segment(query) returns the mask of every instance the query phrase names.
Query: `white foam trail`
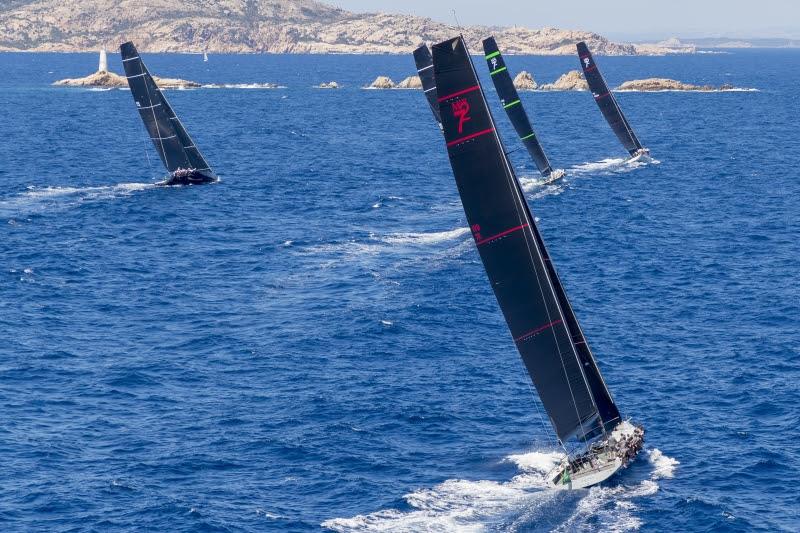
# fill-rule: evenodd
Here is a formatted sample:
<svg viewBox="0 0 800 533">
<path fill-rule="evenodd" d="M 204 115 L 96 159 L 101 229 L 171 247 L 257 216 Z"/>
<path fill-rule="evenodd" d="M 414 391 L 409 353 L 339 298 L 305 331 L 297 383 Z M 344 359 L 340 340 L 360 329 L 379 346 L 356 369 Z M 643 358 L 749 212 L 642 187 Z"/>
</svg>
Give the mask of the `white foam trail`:
<svg viewBox="0 0 800 533">
<path fill-rule="evenodd" d="M 40 187 L 30 186 L 25 192 L 0 202 L 0 216 L 12 215 L 38 210 L 46 210 L 50 207 L 66 207 L 87 201 L 105 200 L 129 196 L 135 192 L 155 187 L 153 183 L 122 183 L 112 186 L 80 187 L 68 187 L 56 186 Z"/>
<path fill-rule="evenodd" d="M 760 92 L 760 90 L 756 88 L 748 88 L 732 87 L 723 89 L 719 88 L 711 90 L 688 90 L 666 89 L 651 91 L 647 91 L 632 89 L 616 89 L 612 92 L 619 93 L 713 93 L 736 92 Z"/>
<path fill-rule="evenodd" d="M 653 159 L 649 161 L 631 161 L 625 158 L 610 158 L 599 161 L 586 163 L 572 167 L 569 172 L 574 175 L 579 174 L 602 174 L 623 173 L 627 172 L 650 165 L 658 165 L 661 161 Z"/>
<path fill-rule="evenodd" d="M 534 472 L 549 473 L 558 463 L 563 457 L 563 453 L 555 451 L 549 453 L 535 452 L 511 455 L 505 458 L 505 462 L 510 462 L 514 464 L 523 472 Z"/>
<path fill-rule="evenodd" d="M 406 532 L 424 531 L 449 532 L 485 532 L 486 527 L 517 509 L 538 509 L 551 503 L 558 496 L 556 491 L 544 490 L 546 486 L 544 473 L 554 467 L 560 457 L 558 453 L 531 452 L 527 454 L 509 456 L 506 460 L 520 466 L 524 471 L 507 482 L 457 480 L 448 480 L 431 489 L 421 489 L 406 495 L 405 500 L 414 510 L 407 512 L 395 510 L 384 510 L 351 518 L 338 518 L 326 521 L 322 526 L 338 532 Z"/>
<path fill-rule="evenodd" d="M 505 461 L 516 465 L 520 472 L 508 482 L 455 480 L 448 480 L 431 489 L 420 489 L 403 497 L 413 510 L 405 512 L 394 509 L 383 510 L 350 518 L 338 518 L 325 521 L 322 526 L 338 532 L 467 532 L 493 530 L 500 524 L 504 530 L 521 531 L 529 529 L 542 514 L 559 513 L 557 507 L 564 492 L 549 490 L 545 477 L 556 465 L 562 457 L 561 452 L 532 452 L 507 456 Z M 647 450 L 649 462 L 652 467 L 650 478 L 631 485 L 595 486 L 588 490 L 572 493 L 580 496 L 573 512 L 553 531 L 564 532 L 591 530 L 617 532 L 639 530 L 643 521 L 635 515 L 638 510 L 635 499 L 654 495 L 660 489 L 656 479 L 672 477 L 678 461 L 668 457 L 658 450 Z"/>
<path fill-rule="evenodd" d="M 401 233 L 391 234 L 382 238 L 382 241 L 389 244 L 406 244 L 423 245 L 436 244 L 447 241 L 460 238 L 470 233 L 469 228 L 457 228 L 452 230 L 438 232 L 418 233 Z"/>
<path fill-rule="evenodd" d="M 664 455 L 659 449 L 653 449 L 647 451 L 649 461 L 653 467 L 653 472 L 650 479 L 673 478 L 676 467 L 681 463 L 677 460 Z"/>
<path fill-rule="evenodd" d="M 242 83 L 238 84 L 214 84 L 202 85 L 202 88 L 209 89 L 284 89 L 287 87 L 269 83 Z"/>
</svg>

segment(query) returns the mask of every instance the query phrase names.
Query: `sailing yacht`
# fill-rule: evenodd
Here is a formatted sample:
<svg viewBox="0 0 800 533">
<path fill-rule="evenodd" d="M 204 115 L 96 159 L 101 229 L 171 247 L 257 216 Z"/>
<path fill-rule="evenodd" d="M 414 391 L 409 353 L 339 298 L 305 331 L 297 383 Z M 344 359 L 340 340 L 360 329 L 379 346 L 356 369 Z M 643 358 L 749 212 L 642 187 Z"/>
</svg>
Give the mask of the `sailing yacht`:
<svg viewBox="0 0 800 533">
<path fill-rule="evenodd" d="M 433 46 L 432 59 L 438 106 L 449 158 L 468 222 L 481 259 L 516 346 L 536 389 L 558 439 L 566 453 L 564 460 L 547 476 L 552 488 L 578 489 L 602 482 L 627 465 L 642 447 L 644 430 L 622 417 L 604 381 L 565 292 L 505 151 L 463 38 L 458 37 Z M 576 446 L 573 452 L 568 451 L 567 445 Z"/>
<path fill-rule="evenodd" d="M 190 185 L 216 182 L 218 178 L 196 146 L 164 95 L 158 87 L 143 62 L 134 44 L 129 41 L 121 45 L 122 60 L 129 86 L 141 118 L 161 160 L 170 174 L 156 185 Z"/>
<path fill-rule="evenodd" d="M 484 52 L 491 78 L 504 109 L 524 146 L 547 184 L 564 177 L 565 173 L 563 169 L 553 169 L 531 124 L 505 62 L 494 38 L 490 37 L 483 41 Z"/>
<path fill-rule="evenodd" d="M 614 95 L 609 88 L 603 76 L 600 72 L 588 47 L 584 42 L 577 43 L 577 49 L 584 75 L 595 100 L 605 118 L 618 138 L 630 155 L 629 162 L 638 161 L 647 162 L 651 160 L 649 149 L 644 148 L 624 115 Z"/>
</svg>

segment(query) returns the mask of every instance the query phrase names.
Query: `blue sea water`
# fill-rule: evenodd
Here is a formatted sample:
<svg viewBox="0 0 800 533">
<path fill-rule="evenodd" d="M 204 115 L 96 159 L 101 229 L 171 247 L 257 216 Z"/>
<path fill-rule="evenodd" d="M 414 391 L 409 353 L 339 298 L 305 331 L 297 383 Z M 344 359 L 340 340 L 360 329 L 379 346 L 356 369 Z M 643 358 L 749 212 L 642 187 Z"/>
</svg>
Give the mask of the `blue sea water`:
<svg viewBox="0 0 800 533">
<path fill-rule="evenodd" d="M 469 235 L 439 130 L 419 91 L 364 91 L 360 87 L 382 73 L 399 80 L 415 71 L 410 56 L 234 56 L 146 55 L 151 72 L 220 84 L 278 83 L 284 89 L 208 89 L 168 92 L 168 98 L 223 181 L 210 187 L 155 188 L 151 184 L 163 174 L 127 92 L 53 88 L 51 81 L 94 71 L 96 56 L 85 54 L 0 54 L 0 530 L 18 531 L 800 531 L 800 417 L 797 410 L 800 357 L 800 213 L 798 180 L 800 52 L 738 51 L 732 54 L 599 59 L 610 83 L 652 76 L 753 88 L 759 92 L 620 94 L 618 100 L 659 165 L 621 166 L 622 151 L 587 93 L 526 93 L 523 97 L 551 160 L 570 174 L 560 185 L 541 186 L 523 150 L 511 154 L 549 249 L 620 409 L 647 429 L 647 447 L 635 463 L 605 486 L 560 494 L 544 490 L 543 474 L 555 461 L 552 436 L 537 415 L 535 398 Z M 579 65 L 573 58 L 512 57 L 508 65 L 546 82 Z M 492 89 L 488 91 L 509 149 L 519 148 Z M 311 88 L 332 79 L 345 86 L 336 92 Z"/>
</svg>

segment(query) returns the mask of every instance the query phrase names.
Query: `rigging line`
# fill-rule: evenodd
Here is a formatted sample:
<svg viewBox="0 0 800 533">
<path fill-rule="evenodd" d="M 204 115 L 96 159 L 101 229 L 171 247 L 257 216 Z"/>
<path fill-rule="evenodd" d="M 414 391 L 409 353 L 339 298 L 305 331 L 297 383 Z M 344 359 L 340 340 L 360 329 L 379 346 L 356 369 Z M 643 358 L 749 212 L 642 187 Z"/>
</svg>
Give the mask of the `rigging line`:
<svg viewBox="0 0 800 533">
<path fill-rule="evenodd" d="M 515 201 L 515 210 L 520 223 L 528 222 L 529 226 L 536 223 L 532 220 L 526 220 L 529 214 L 520 212 L 520 207 L 525 200 L 520 191 L 519 183 L 516 179 L 508 158 L 502 157 L 507 170 L 507 176 L 506 180 L 512 194 L 519 203 Z M 579 425 L 585 441 L 586 433 L 565 365 L 564 358 L 555 328 L 550 328 L 556 345 L 564 375 L 576 414 Z M 502 144 L 497 128 L 482 89 L 480 81 L 471 59 L 466 42 L 462 37 L 469 65 L 480 89 L 479 93 L 487 112 L 497 142 L 501 153 L 503 153 Z M 535 243 L 537 254 L 544 268 L 543 273 L 547 281 L 558 311 L 563 319 L 563 313 L 558 302 L 552 282 L 549 278 L 542 254 L 538 247 L 538 243 Z M 537 270 L 528 238 L 525 235 L 525 241 L 532 267 L 535 274 Z M 539 276 L 535 275 L 542 299 L 546 302 L 545 294 Z M 576 351 L 570 339 L 570 343 L 576 362 L 580 369 L 580 362 Z M 549 307 L 546 303 L 544 307 L 549 321 L 553 322 Z M 596 403 L 590 392 L 590 397 L 596 409 L 599 413 Z M 582 374 L 585 384 L 589 388 L 586 377 Z M 531 231 L 535 231 L 535 227 L 530 227 Z M 568 328 L 564 325 L 569 336 Z M 511 179 L 514 183 L 508 183 Z"/>
<path fill-rule="evenodd" d="M 149 76 L 145 76 L 144 84 L 153 117 L 155 127 L 158 135 L 159 143 L 167 170 L 171 173 L 167 154 L 163 142 L 163 140 L 155 111 L 153 100 L 150 91 L 148 80 Z M 148 73 L 143 63 L 140 59 L 139 64 L 143 76 Z M 159 90 L 156 85 L 156 90 Z"/>
<path fill-rule="evenodd" d="M 142 141 L 144 144 L 144 149 L 146 157 L 148 163 L 148 167 L 150 172 L 150 175 L 152 179 L 158 179 L 158 178 L 155 174 L 155 172 L 149 156 L 149 150 L 146 139 L 143 138 Z"/>
<path fill-rule="evenodd" d="M 463 29 L 458 18 L 457 14 L 455 9 L 451 9 L 452 13 L 458 29 L 459 29 L 459 33 L 463 36 Z"/>
<path fill-rule="evenodd" d="M 627 122 L 615 97 L 603 75 L 598 69 L 597 73 L 605 85 L 608 90 L 608 94 L 613 102 L 616 109 L 620 116 L 623 120 L 623 124 L 628 134 L 629 140 L 635 145 L 642 145 L 640 143 Z M 592 61 L 596 68 L 596 65 L 592 56 Z"/>
<path fill-rule="evenodd" d="M 171 119 L 173 119 L 177 121 L 186 138 L 191 142 L 191 144 L 195 149 L 200 157 L 206 165 L 207 169 L 213 172 L 208 163 L 202 155 L 199 150 L 195 145 L 193 140 L 186 129 L 183 125 L 181 120 L 179 119 L 166 98 L 166 97 L 161 90 L 161 97 L 164 102 L 166 106 L 170 111 L 172 115 Z M 188 154 L 187 156 L 187 162 L 188 160 Z M 191 161 L 189 161 L 189 162 L 191 166 Z"/>
</svg>

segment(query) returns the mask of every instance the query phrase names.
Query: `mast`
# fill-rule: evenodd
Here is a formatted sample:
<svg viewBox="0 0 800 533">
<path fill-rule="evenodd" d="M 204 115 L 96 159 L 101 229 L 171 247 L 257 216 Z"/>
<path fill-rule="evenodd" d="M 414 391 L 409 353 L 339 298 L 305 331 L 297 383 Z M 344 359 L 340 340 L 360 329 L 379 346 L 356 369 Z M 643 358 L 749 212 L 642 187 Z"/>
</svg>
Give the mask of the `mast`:
<svg viewBox="0 0 800 533">
<path fill-rule="evenodd" d="M 558 437 L 563 442 L 573 437 L 586 441 L 604 431 L 605 424 L 586 373 L 587 369 L 578 353 L 570 324 L 577 321 L 572 313 L 555 272 L 515 175 L 508 161 L 463 39 L 459 37 L 433 46 L 434 75 L 439 95 L 438 101 L 449 157 L 466 215 L 487 274 L 516 345 Z"/>
<path fill-rule="evenodd" d="M 546 178 L 550 176 L 553 170 L 527 115 L 509 72 L 493 36 L 483 40 L 484 52 L 492 80 L 505 110 L 520 139 L 542 175 Z"/>
<path fill-rule="evenodd" d="M 614 95 L 609 88 L 603 76 L 600 72 L 587 45 L 583 42 L 578 42 L 577 48 L 581 66 L 590 89 L 598 106 L 617 137 L 629 153 L 633 155 L 643 147 L 624 115 L 616 100 Z"/>
<path fill-rule="evenodd" d="M 130 89 L 143 122 L 156 149 L 166 169 L 171 173 L 177 170 L 191 170 L 208 178 L 216 179 L 216 176 L 180 121 L 161 90 L 158 87 L 140 57 L 133 43 L 127 42 L 120 46 L 123 64 Z"/>
<path fill-rule="evenodd" d="M 413 52 L 418 74 L 421 81 L 424 93 L 437 123 L 441 130 L 442 124 L 438 101 L 438 93 L 435 80 L 433 66 L 433 60 L 430 51 L 426 45 L 422 45 Z"/>
</svg>

